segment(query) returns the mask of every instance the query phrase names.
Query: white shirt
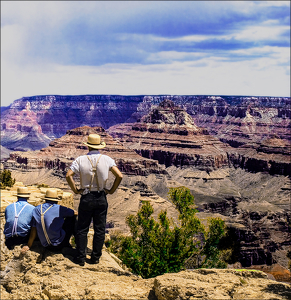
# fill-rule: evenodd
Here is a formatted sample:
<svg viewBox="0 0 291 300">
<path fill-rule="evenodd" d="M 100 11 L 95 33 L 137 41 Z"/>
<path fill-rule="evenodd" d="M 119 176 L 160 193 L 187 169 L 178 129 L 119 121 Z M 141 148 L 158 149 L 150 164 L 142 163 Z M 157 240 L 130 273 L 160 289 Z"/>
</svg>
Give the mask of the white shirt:
<svg viewBox="0 0 291 300">
<path fill-rule="evenodd" d="M 98 150 L 94 150 L 85 155 L 79 156 L 72 164 L 70 168 L 74 173 L 80 175 L 80 184 L 82 189 L 90 188 L 91 179 L 94 172 L 91 162 L 95 168 L 97 163 L 97 171 L 99 190 L 100 192 L 105 188 L 106 182 L 108 178 L 109 171 L 111 167 L 116 166 L 115 161 L 107 155 L 101 155 Z M 93 182 L 91 187 L 91 191 L 98 191 L 96 178 L 96 174 L 95 172 Z M 98 165 L 97 162 L 99 158 Z M 88 158 L 89 155 L 90 161 Z"/>
</svg>

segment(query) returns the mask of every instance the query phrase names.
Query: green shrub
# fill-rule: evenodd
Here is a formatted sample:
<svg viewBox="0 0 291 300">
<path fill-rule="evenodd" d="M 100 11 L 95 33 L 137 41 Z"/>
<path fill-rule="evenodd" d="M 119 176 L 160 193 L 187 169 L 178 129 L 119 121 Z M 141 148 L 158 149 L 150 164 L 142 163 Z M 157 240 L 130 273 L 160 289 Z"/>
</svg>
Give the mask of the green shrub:
<svg viewBox="0 0 291 300">
<path fill-rule="evenodd" d="M 169 197 L 176 207 L 179 212 L 179 217 L 180 225 L 178 225 L 168 218 L 167 211 L 162 211 L 158 216 L 157 222 L 152 216 L 153 212 L 153 208 L 149 202 L 144 203 L 136 215 L 128 215 L 126 222 L 130 229 L 131 236 L 114 236 L 109 245 L 112 252 L 116 253 L 126 266 L 130 268 L 133 272 L 140 275 L 144 278 L 154 277 L 165 273 L 178 272 L 184 268 L 186 260 L 202 254 L 205 258 L 202 263 L 206 266 L 210 266 L 223 267 L 220 257 L 220 252 L 216 249 L 220 238 L 223 234 L 224 226 L 224 222 L 218 218 L 209 221 L 209 229 L 205 231 L 205 227 L 195 215 L 196 211 L 194 203 L 194 198 L 191 194 L 190 190 L 184 187 L 169 190 Z M 201 239 L 204 243 L 206 248 L 202 248 Z M 211 264 L 212 259 L 215 263 Z"/>
<path fill-rule="evenodd" d="M 219 246 L 221 239 L 225 236 L 226 230 L 225 222 L 219 218 L 208 218 L 208 228 L 205 234 L 205 243 L 201 252 L 202 255 L 204 255 L 204 259 L 200 267 L 207 268 L 225 268 L 228 264 L 222 259 L 223 253 Z"/>
<path fill-rule="evenodd" d="M 4 171 L 0 171 L 0 189 L 5 189 L 7 187 L 12 187 L 15 183 L 15 179 L 13 179 L 11 175 L 11 171 L 7 169 L 2 170 Z"/>
</svg>

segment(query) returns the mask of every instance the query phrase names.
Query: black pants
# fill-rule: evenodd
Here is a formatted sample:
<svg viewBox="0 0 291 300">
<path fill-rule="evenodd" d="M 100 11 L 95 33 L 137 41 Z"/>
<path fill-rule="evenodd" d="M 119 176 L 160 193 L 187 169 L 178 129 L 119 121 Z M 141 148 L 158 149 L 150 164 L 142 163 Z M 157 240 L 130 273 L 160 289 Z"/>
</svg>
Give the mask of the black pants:
<svg viewBox="0 0 291 300">
<path fill-rule="evenodd" d="M 69 247 L 71 246 L 69 242 L 72 235 L 76 236 L 75 235 L 76 217 L 74 216 L 70 217 L 66 217 L 63 224 L 62 228 L 65 232 L 66 234 L 64 239 L 59 245 L 55 246 L 49 245 L 51 246 L 44 247 L 47 249 L 54 252 L 59 252 L 65 247 Z"/>
<path fill-rule="evenodd" d="M 108 205 L 106 196 L 105 192 L 91 192 L 88 194 L 81 196 L 80 202 L 78 210 L 78 217 L 76 237 L 77 251 L 77 259 L 85 261 L 86 255 L 86 251 L 88 238 L 87 237 L 89 229 L 92 219 L 93 219 L 94 236 L 93 239 L 93 250 L 91 255 L 91 259 L 99 259 L 102 254 L 102 248 L 104 243 L 105 237 L 106 218 L 107 214 Z"/>
<path fill-rule="evenodd" d="M 27 243 L 29 238 L 30 232 L 25 236 L 24 237 L 20 236 L 15 236 L 5 239 L 5 244 L 9 250 L 11 250 L 15 247 L 14 246 L 18 245 L 25 244 Z"/>
</svg>

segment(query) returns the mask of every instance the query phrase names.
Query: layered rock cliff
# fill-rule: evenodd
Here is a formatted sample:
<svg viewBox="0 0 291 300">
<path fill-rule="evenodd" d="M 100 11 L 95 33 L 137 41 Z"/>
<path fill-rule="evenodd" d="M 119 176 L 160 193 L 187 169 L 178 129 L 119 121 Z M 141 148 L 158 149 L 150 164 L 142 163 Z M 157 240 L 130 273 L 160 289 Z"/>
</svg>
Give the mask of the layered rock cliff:
<svg viewBox="0 0 291 300">
<path fill-rule="evenodd" d="M 134 150 L 144 157 L 158 160 L 160 164 L 164 164 L 167 167 L 173 165 L 181 167 L 190 166 L 194 166 L 201 169 L 210 170 L 228 165 L 228 161 L 226 152 L 228 145 L 224 144 L 214 137 L 208 134 L 208 131 L 195 125 L 191 116 L 184 110 L 176 106 L 171 100 L 164 100 L 160 105 L 152 109 L 149 114 L 142 117 L 141 121 L 133 124 L 130 130 L 124 133 L 121 142 L 127 147 Z"/>
<path fill-rule="evenodd" d="M 175 104 L 183 108 L 191 115 L 198 126 L 207 128 L 210 134 L 216 135 L 222 140 L 235 147 L 251 142 L 259 142 L 273 134 L 277 134 L 279 138 L 290 140 L 290 124 L 291 110 L 289 97 L 255 97 L 233 96 L 180 96 L 176 95 L 142 96 L 96 95 L 63 96 L 55 95 L 24 97 L 14 101 L 12 105 L 1 112 L 1 137 L 6 137 L 6 148 L 15 149 L 14 144 L 9 142 L 9 137 L 14 132 L 27 133 L 32 126 L 32 121 L 27 119 L 24 115 L 30 114 L 34 125 L 38 124 L 43 134 L 51 139 L 59 137 L 65 134 L 67 130 L 86 125 L 93 127 L 100 126 L 106 129 L 114 125 L 126 122 L 137 122 L 143 115 L 148 114 L 153 105 L 157 105 L 166 99 L 172 100 Z"/>
</svg>

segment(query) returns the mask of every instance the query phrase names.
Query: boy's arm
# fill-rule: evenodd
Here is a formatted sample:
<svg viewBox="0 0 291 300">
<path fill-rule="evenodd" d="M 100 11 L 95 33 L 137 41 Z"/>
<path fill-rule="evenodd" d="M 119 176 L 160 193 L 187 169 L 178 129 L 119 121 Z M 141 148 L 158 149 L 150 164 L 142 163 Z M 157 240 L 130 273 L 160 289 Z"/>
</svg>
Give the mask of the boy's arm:
<svg viewBox="0 0 291 300">
<path fill-rule="evenodd" d="M 80 194 L 84 191 L 81 189 L 77 189 L 73 177 L 75 173 L 70 169 L 69 169 L 66 175 L 66 179 L 72 191 L 76 194 Z"/>
<path fill-rule="evenodd" d="M 114 183 L 113 184 L 110 190 L 106 189 L 104 189 L 107 195 L 108 194 L 113 194 L 118 187 L 120 183 L 122 180 L 123 176 L 119 169 L 115 166 L 114 166 L 112 167 L 111 167 L 110 171 L 112 172 L 115 177 Z"/>
<path fill-rule="evenodd" d="M 27 252 L 31 247 L 33 243 L 37 233 L 36 227 L 31 227 L 31 230 L 29 238 L 27 245 L 22 247 L 21 252 L 23 254 Z"/>
</svg>

